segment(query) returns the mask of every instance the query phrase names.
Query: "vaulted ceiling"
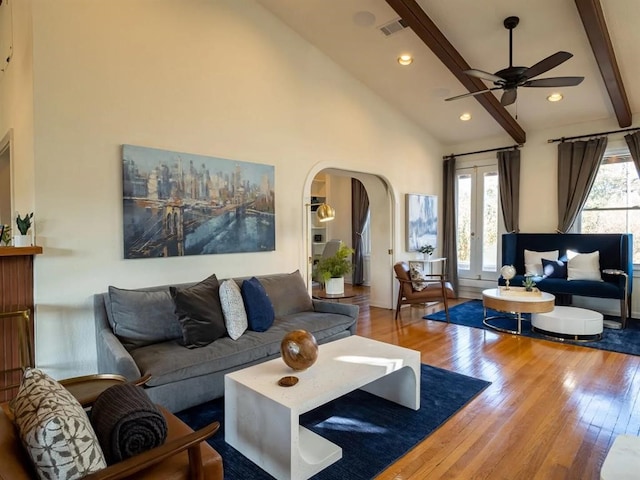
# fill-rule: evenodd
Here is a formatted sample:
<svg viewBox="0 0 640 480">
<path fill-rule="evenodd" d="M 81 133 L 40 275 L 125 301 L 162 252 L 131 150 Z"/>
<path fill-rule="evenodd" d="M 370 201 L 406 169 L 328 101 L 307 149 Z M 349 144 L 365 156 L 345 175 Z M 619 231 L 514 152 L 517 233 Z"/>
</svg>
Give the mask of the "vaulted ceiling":
<svg viewBox="0 0 640 480">
<path fill-rule="evenodd" d="M 635 24 L 640 18 L 640 1 L 634 0 L 421 0 L 257 0 L 304 38 L 384 99 L 395 106 L 445 144 L 455 144 L 507 134 L 519 143 L 525 143 L 527 131 L 551 128 L 613 118 L 619 127 L 637 126 L 640 109 L 640 64 L 636 47 L 640 44 L 640 29 Z M 518 88 L 517 102 L 504 108 L 500 103 L 501 89 L 448 102 L 445 98 L 493 87 L 494 83 L 466 75 L 462 71 L 472 68 L 493 73 L 509 66 L 509 32 L 503 25 L 504 18 L 517 15 L 521 20 L 513 32 L 513 65 L 529 67 L 557 51 L 569 51 L 574 57 L 536 78 L 564 76 L 582 76 L 586 79 L 578 86 L 554 88 Z M 380 28 L 400 19 L 407 26 L 387 36 Z M 396 59 L 403 53 L 410 53 L 415 58 L 410 66 L 400 66 Z M 564 96 L 563 101 L 552 103 L 545 98 L 556 91 Z M 459 118 L 462 113 L 471 113 L 471 121 L 462 122 Z"/>
</svg>

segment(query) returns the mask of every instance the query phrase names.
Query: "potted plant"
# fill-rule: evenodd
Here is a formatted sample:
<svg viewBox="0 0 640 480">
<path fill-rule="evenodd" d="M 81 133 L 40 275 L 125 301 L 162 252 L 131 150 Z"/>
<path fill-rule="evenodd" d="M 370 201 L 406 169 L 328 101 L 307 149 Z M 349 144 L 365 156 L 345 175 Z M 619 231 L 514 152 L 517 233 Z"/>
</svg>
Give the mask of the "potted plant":
<svg viewBox="0 0 640 480">
<path fill-rule="evenodd" d="M 525 287 L 525 291 L 531 292 L 536 285 L 536 283 L 531 275 L 525 275 L 525 278 L 523 282 L 523 286 Z"/>
<path fill-rule="evenodd" d="M 427 244 L 418 248 L 418 251 L 422 254 L 423 254 L 423 258 L 427 258 L 425 256 L 430 257 L 433 253 L 435 249 L 436 248 L 429 244 Z"/>
<path fill-rule="evenodd" d="M 342 243 L 338 250 L 333 256 L 321 259 L 316 266 L 316 271 L 318 275 L 322 280 L 325 286 L 325 290 L 327 294 L 344 294 L 344 276 L 351 271 L 352 265 L 350 257 L 355 251 Z"/>
<path fill-rule="evenodd" d="M 11 241 L 12 237 L 11 232 L 12 234 L 11 226 L 7 224 L 3 225 L 2 226 L 2 234 L 0 239 L 4 244 L 6 246 L 10 246 Z"/>
<path fill-rule="evenodd" d="M 33 212 L 26 214 L 22 219 L 19 213 L 16 218 L 16 222 L 20 235 L 14 235 L 14 246 L 19 247 L 30 246 L 31 244 L 30 237 L 28 233 L 31 226 L 31 221 L 33 217 Z"/>
</svg>

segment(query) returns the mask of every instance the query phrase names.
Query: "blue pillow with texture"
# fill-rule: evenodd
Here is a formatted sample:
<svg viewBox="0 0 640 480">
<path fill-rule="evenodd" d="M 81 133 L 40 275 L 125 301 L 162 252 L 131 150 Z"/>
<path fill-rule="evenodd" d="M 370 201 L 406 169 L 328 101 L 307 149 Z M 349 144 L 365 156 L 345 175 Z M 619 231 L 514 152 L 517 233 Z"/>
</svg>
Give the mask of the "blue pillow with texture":
<svg viewBox="0 0 640 480">
<path fill-rule="evenodd" d="M 560 260 L 552 260 L 542 259 L 543 273 L 543 278 L 558 278 L 567 279 L 567 267 L 566 263 Z"/>
<path fill-rule="evenodd" d="M 263 286 L 255 276 L 250 279 L 246 280 L 242 283 L 241 291 L 247 315 L 249 329 L 258 332 L 263 332 L 269 329 L 273 324 L 275 317 L 274 308 Z"/>
</svg>

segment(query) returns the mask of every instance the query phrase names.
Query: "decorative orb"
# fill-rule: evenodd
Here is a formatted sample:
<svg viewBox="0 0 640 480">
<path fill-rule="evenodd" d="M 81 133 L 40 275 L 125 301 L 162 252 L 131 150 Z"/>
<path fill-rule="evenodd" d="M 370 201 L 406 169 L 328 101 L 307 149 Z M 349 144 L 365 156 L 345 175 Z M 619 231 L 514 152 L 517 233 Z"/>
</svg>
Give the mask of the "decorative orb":
<svg viewBox="0 0 640 480">
<path fill-rule="evenodd" d="M 310 333 L 304 330 L 294 330 L 285 335 L 281 343 L 281 352 L 283 360 L 288 366 L 294 370 L 305 370 L 313 365 L 317 359 L 318 353 L 318 346 L 315 337 Z"/>
<path fill-rule="evenodd" d="M 512 265 L 505 265 L 501 268 L 500 272 L 502 276 L 505 280 L 510 280 L 514 278 L 516 274 L 516 270 L 514 266 Z"/>
</svg>

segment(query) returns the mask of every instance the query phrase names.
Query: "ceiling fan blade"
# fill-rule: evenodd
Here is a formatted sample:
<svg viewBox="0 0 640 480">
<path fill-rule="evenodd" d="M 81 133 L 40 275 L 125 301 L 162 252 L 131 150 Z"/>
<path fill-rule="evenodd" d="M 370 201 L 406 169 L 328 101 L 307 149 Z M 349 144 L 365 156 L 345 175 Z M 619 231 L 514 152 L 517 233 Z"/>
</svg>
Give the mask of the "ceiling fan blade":
<svg viewBox="0 0 640 480">
<path fill-rule="evenodd" d="M 551 78 L 536 79 L 525 82 L 522 86 L 527 87 L 554 87 L 575 86 L 580 84 L 584 79 L 584 77 L 549 77 Z"/>
<path fill-rule="evenodd" d="M 488 89 L 472 92 L 460 95 L 444 99 L 446 100 L 444 101 L 450 101 L 459 99 L 471 96 L 475 96 L 481 94 L 491 91 L 503 88 L 501 87 L 493 87 Z"/>
<path fill-rule="evenodd" d="M 494 74 L 480 70 L 475 69 L 472 69 L 462 72 L 470 76 L 476 77 L 481 79 L 486 80 L 497 83 L 505 83 L 506 80 Z"/>
<path fill-rule="evenodd" d="M 517 95 L 517 89 L 513 88 L 514 89 L 509 89 L 504 92 L 501 98 L 500 102 L 502 106 L 507 106 L 512 104 L 516 101 Z"/>
<path fill-rule="evenodd" d="M 533 78 L 561 64 L 569 59 L 573 56 L 570 52 L 560 51 L 547 57 L 526 70 L 524 73 L 527 79 Z"/>
</svg>

